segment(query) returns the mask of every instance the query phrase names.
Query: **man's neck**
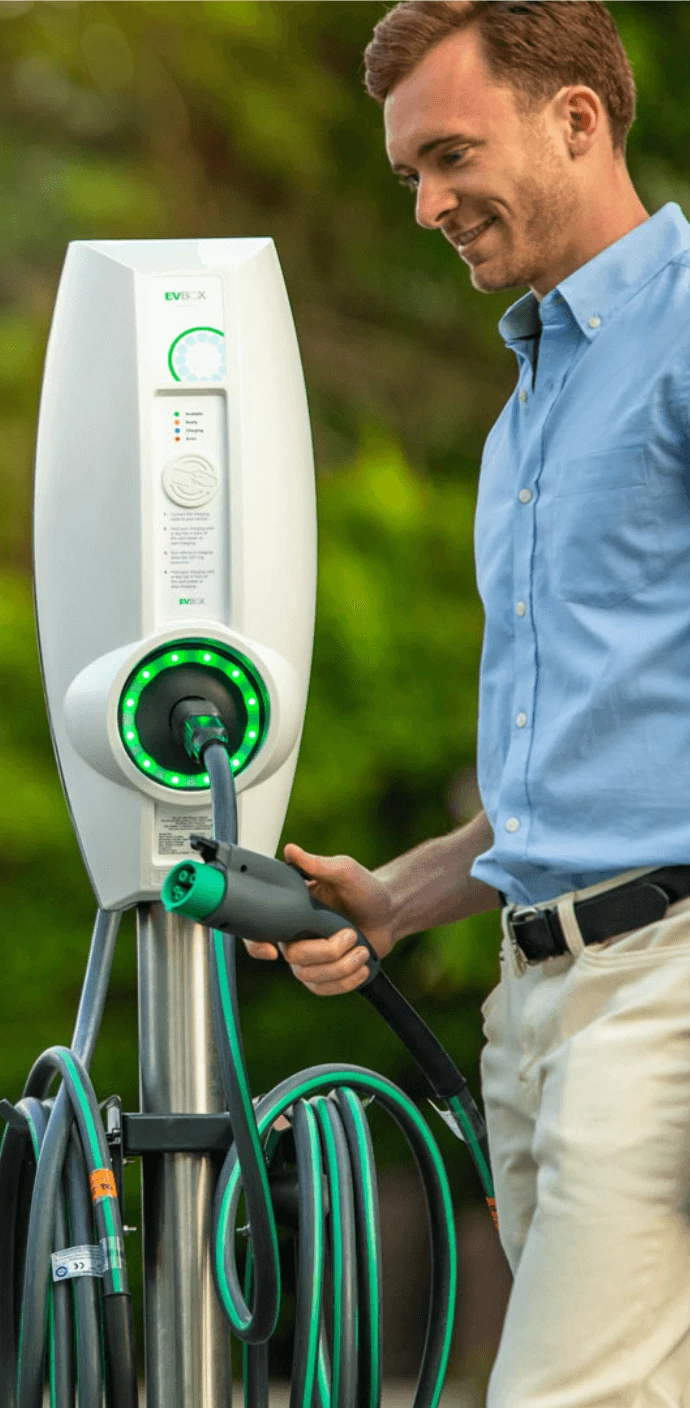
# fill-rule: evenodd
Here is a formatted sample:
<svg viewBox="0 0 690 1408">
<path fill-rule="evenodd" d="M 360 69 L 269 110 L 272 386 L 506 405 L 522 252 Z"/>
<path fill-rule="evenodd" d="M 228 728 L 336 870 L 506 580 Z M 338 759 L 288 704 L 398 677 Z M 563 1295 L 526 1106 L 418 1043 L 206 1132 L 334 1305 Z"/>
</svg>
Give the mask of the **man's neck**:
<svg viewBox="0 0 690 1408">
<path fill-rule="evenodd" d="M 564 249 L 550 270 L 544 272 L 530 288 L 539 301 L 567 277 L 648 219 L 649 215 L 633 185 L 626 167 L 617 163 L 615 179 L 607 190 L 606 202 L 582 205 L 582 230 L 575 233 L 571 244 Z"/>
</svg>

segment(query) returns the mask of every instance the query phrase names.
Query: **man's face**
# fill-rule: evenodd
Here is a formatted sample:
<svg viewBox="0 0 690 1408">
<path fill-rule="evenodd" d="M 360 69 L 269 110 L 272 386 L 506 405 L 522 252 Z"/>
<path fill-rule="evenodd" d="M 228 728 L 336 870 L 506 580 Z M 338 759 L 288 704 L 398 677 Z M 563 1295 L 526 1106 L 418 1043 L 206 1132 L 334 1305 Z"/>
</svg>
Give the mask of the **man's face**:
<svg viewBox="0 0 690 1408">
<path fill-rule="evenodd" d="M 559 263 L 576 233 L 577 194 L 574 170 L 564 140 L 564 126 L 555 100 L 527 113 L 518 111 L 513 88 L 497 84 L 487 69 L 475 26 L 441 41 L 387 97 L 384 110 L 387 151 L 392 167 L 416 193 L 416 220 L 427 229 L 440 229 L 470 268 L 472 285 L 486 292 L 530 284 L 540 292 L 548 291 L 550 270 Z"/>
</svg>

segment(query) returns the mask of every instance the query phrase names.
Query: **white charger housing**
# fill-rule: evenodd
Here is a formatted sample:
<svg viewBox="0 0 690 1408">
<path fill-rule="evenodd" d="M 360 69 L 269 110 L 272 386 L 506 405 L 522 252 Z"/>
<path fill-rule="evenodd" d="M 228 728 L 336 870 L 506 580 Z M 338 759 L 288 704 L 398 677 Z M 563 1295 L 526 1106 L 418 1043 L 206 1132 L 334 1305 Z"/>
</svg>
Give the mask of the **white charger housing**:
<svg viewBox="0 0 690 1408">
<path fill-rule="evenodd" d="M 35 496 L 35 592 L 42 669 L 56 756 L 79 843 L 99 904 L 107 910 L 157 898 L 170 865 L 190 852 L 189 833 L 210 831 L 210 794 L 203 770 L 170 765 L 150 737 L 152 711 L 166 707 L 176 670 L 191 670 L 235 693 L 243 731 L 234 753 L 241 845 L 273 854 L 289 799 L 305 711 L 312 649 L 316 574 L 316 523 L 313 462 L 303 375 L 288 298 L 272 240 L 234 239 L 76 242 L 68 247 L 48 346 L 39 420 Z"/>
</svg>

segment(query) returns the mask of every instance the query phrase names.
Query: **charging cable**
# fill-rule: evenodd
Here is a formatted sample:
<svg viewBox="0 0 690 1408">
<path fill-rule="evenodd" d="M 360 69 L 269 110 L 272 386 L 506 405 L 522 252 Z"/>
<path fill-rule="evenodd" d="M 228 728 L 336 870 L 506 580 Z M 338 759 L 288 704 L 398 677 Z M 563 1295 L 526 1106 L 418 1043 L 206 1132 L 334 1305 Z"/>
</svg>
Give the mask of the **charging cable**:
<svg viewBox="0 0 690 1408">
<path fill-rule="evenodd" d="M 445 1377 L 454 1323 L 457 1282 L 456 1243 L 450 1187 L 437 1144 L 414 1102 L 392 1082 L 370 1070 L 344 1062 L 317 1065 L 292 1076 L 253 1103 L 242 1044 L 237 993 L 235 934 L 276 940 L 336 932 L 350 922 L 315 900 L 296 869 L 238 847 L 235 785 L 227 749 L 218 737 L 199 738 L 211 711 L 185 716 L 186 739 L 195 739 L 211 782 L 214 838 L 195 842 L 206 863 L 186 862 L 172 869 L 161 894 L 166 907 L 199 919 L 210 927 L 214 1021 L 223 1082 L 234 1138 L 219 1177 L 213 1209 L 212 1264 L 217 1294 L 233 1333 L 243 1341 L 246 1408 L 268 1408 L 268 1343 L 275 1329 L 280 1307 L 280 1263 L 275 1211 L 291 1210 L 297 1234 L 296 1312 L 290 1408 L 358 1408 L 379 1408 L 382 1383 L 381 1251 L 375 1164 L 365 1108 L 373 1101 L 396 1121 L 414 1154 L 423 1185 L 431 1246 L 431 1281 L 424 1348 L 414 1408 L 436 1408 Z M 369 952 L 369 976 L 361 991 L 402 1040 L 424 1073 L 435 1097 L 445 1103 L 444 1118 L 468 1146 L 493 1211 L 493 1192 L 484 1122 L 459 1071 L 431 1031 L 379 968 L 379 959 L 362 933 L 358 936 Z M 243 1279 L 237 1263 L 238 1233 L 249 1234 Z M 244 1194 L 246 1226 L 238 1227 L 240 1196 Z M 291 1141 L 280 1130 L 287 1118 Z"/>
</svg>

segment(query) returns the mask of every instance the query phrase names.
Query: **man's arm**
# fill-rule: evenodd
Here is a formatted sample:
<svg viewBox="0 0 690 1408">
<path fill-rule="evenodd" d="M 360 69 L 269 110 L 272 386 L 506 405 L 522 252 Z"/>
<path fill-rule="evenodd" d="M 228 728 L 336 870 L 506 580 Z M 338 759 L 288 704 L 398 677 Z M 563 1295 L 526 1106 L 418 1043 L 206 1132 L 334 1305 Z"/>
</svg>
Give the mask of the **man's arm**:
<svg viewBox="0 0 690 1408">
<path fill-rule="evenodd" d="M 493 841 L 493 832 L 485 812 L 481 811 L 472 821 L 448 834 L 425 842 L 373 872 L 374 876 L 384 884 L 391 897 L 393 942 L 409 934 L 439 925 L 455 922 L 475 914 L 499 907 L 501 903 L 498 892 L 470 874 L 471 867 L 477 856 L 489 849 Z"/>
<path fill-rule="evenodd" d="M 472 861 L 492 844 L 492 830 L 483 811 L 467 825 L 441 837 L 426 842 L 372 873 L 348 856 L 323 857 L 307 853 L 295 844 L 285 847 L 285 858 L 311 876 L 310 887 L 317 898 L 350 919 L 367 937 L 381 957 L 386 956 L 401 937 L 434 925 L 452 922 L 501 905 L 497 891 L 470 876 Z M 364 981 L 367 956 L 352 930 L 344 928 L 328 939 L 300 940 L 280 946 L 296 977 L 317 994 L 326 995 L 349 992 Z M 248 951 L 256 958 L 277 958 L 276 946 L 247 942 Z"/>
</svg>

